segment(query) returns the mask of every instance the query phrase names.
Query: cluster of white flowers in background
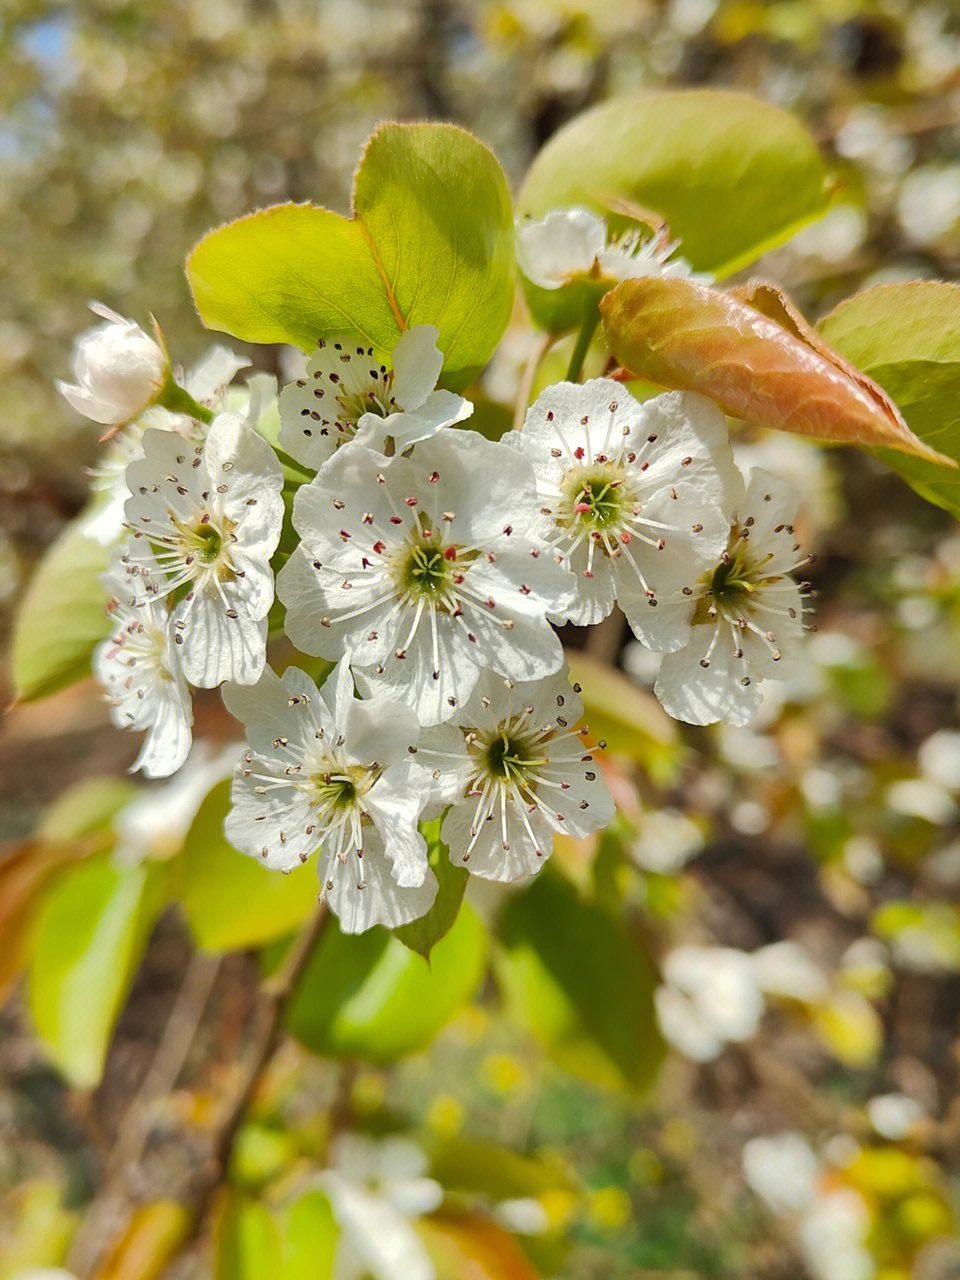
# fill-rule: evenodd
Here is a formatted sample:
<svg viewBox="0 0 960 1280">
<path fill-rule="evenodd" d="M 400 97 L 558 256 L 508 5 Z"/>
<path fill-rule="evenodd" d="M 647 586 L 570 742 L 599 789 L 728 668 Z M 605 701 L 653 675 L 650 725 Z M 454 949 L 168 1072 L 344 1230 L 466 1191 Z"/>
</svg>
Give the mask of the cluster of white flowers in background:
<svg viewBox="0 0 960 1280">
<path fill-rule="evenodd" d="M 496 442 L 465 424 L 474 405 L 438 385 L 444 361 L 433 325 L 411 327 L 390 352 L 377 352 L 346 337 L 322 340 L 303 373 L 279 394 L 279 434 L 272 433 L 256 374 L 247 393 L 228 386 L 246 362 L 218 346 L 187 376 L 176 374 L 163 346 L 126 319 L 101 311 L 107 323 L 80 340 L 76 387 L 62 388 L 76 408 L 113 427 L 85 530 L 114 549 L 109 581 L 114 628 L 94 663 L 120 725 L 147 733 L 137 764 L 150 778 L 171 775 L 186 761 L 192 742 L 192 689 L 222 686 L 224 702 L 245 728 L 248 745 L 235 769 L 227 835 L 237 848 L 284 872 L 316 855 L 323 894 L 347 931 L 404 923 L 428 911 L 438 888 L 419 823 L 440 816 L 451 859 L 487 880 L 510 881 L 534 874 L 550 854 L 555 833 L 584 837 L 612 820 L 613 804 L 592 751 L 578 686 L 571 684 L 556 626 L 597 624 L 618 605 L 640 643 L 662 656 L 656 693 L 670 714 L 696 724 L 748 722 L 760 703 L 759 683 L 788 663 L 803 633 L 791 496 L 774 476 L 756 469 L 744 480 L 733 461 L 722 412 L 699 394 L 670 393 L 639 403 L 620 382 L 606 378 L 550 386 L 528 410 L 522 429 Z M 552 289 L 574 274 L 690 273 L 671 245 L 623 240 L 608 246 L 604 223 L 582 210 L 568 210 L 521 229 L 519 257 L 531 280 Z M 303 657 L 279 675 L 267 665 L 267 639 L 282 632 Z"/>
</svg>

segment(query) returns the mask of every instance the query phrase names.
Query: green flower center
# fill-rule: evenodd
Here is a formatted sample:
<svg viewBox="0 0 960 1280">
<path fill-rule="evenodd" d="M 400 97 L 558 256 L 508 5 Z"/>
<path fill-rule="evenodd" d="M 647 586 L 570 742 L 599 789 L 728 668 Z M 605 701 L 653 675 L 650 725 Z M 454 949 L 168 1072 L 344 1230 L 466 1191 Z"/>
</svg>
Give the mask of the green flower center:
<svg viewBox="0 0 960 1280">
<path fill-rule="evenodd" d="M 199 525 L 194 532 L 196 547 L 195 553 L 198 559 L 207 564 L 213 563 L 219 558 L 222 547 L 222 538 L 219 530 L 209 523 Z"/>
<path fill-rule="evenodd" d="M 575 474 L 569 485 L 568 492 L 571 521 L 593 530 L 600 530 L 619 524 L 624 513 L 625 499 L 620 487 L 621 477 L 612 470 L 599 469 L 591 472 Z"/>
<path fill-rule="evenodd" d="M 399 576 L 400 585 L 408 593 L 434 598 L 443 593 L 450 581 L 451 573 L 451 561 L 446 558 L 449 551 L 436 542 L 417 543 L 409 549 L 402 563 Z"/>
<path fill-rule="evenodd" d="M 750 567 L 745 563 L 746 558 L 738 551 L 729 559 L 729 563 L 721 562 L 713 572 L 711 580 L 711 590 L 716 602 L 724 604 L 735 604 L 745 596 L 751 594 L 754 589 Z"/>
<path fill-rule="evenodd" d="M 312 793 L 311 803 L 314 807 L 341 810 L 355 807 L 378 779 L 381 770 L 375 762 L 368 766 L 354 764 L 346 766 L 331 764 L 328 770 L 314 774 L 310 780 Z"/>
<path fill-rule="evenodd" d="M 489 776 L 522 785 L 526 780 L 528 770 L 544 763 L 545 759 L 533 743 L 521 736 L 512 736 L 504 729 L 500 735 L 486 744 L 483 756 L 484 766 Z"/>
</svg>

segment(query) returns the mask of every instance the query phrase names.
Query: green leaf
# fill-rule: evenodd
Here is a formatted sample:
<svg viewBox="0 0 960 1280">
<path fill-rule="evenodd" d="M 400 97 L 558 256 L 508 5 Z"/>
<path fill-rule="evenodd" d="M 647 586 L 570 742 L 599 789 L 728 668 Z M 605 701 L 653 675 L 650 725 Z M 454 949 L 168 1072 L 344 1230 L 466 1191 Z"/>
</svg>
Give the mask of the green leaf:
<svg viewBox="0 0 960 1280">
<path fill-rule="evenodd" d="M 429 961 L 432 948 L 452 927 L 457 917 L 469 877 L 467 868 L 455 866 L 450 860 L 448 848 L 441 838 L 441 820 L 423 824 L 422 830 L 427 841 L 429 864 L 438 881 L 438 893 L 433 905 L 426 915 L 393 930 L 393 935 L 407 947 Z"/>
<path fill-rule="evenodd" d="M 78 523 L 69 524 L 47 551 L 36 570 L 17 613 L 11 642 L 10 671 L 13 690 L 20 701 L 43 698 L 89 675 L 92 654 L 97 644 L 109 633 L 110 624 L 105 611 L 108 593 L 99 580 L 107 567 L 111 550 L 84 536 Z"/>
<path fill-rule="evenodd" d="M 176 895 L 198 947 L 210 951 L 224 951 L 263 945 L 295 930 L 316 908 L 318 890 L 315 866 L 306 864 L 287 875 L 264 867 L 255 859 L 234 849 L 225 838 L 222 824 L 230 806 L 230 780 L 225 780 L 212 789 L 199 808 L 176 862 Z"/>
<path fill-rule="evenodd" d="M 332 1275 L 338 1235 L 338 1230 L 328 1198 L 319 1191 L 312 1191 L 303 1196 L 289 1207 L 284 1216 L 280 1280 L 329 1280 Z"/>
<path fill-rule="evenodd" d="M 75 1087 L 92 1088 L 99 1082 L 114 1025 L 130 989 L 151 930 L 162 906 L 163 868 L 156 863 L 118 870 L 106 855 L 101 855 L 65 873 L 51 889 L 39 910 L 28 984 L 28 1001 L 36 1032 L 59 1069 Z"/>
<path fill-rule="evenodd" d="M 81 780 L 64 790 L 45 810 L 38 828 L 38 835 L 47 840 L 74 840 L 110 827 L 120 810 L 142 793 L 140 788 L 129 779 L 109 776 L 95 776 Z"/>
<path fill-rule="evenodd" d="M 896 403 L 910 428 L 924 443 L 954 459 L 960 460 L 960 287 L 952 283 L 917 281 L 872 287 L 844 301 L 821 321 L 820 329 L 825 339 L 839 352 L 880 384 Z M 923 498 L 960 516 L 960 471 L 880 448 L 875 455 L 899 472 Z"/>
<path fill-rule="evenodd" d="M 656 1023 L 653 1001 L 655 975 L 647 958 L 617 919 L 595 904 L 581 899 L 572 885 L 548 868 L 537 877 L 532 886 L 509 903 L 501 921 L 500 935 L 503 943 L 496 970 L 509 1012 L 517 1020 L 531 1029 L 549 1046 L 562 1065 L 597 1082 L 643 1089 L 652 1082 L 663 1056 L 663 1044 Z"/>
<path fill-rule="evenodd" d="M 390 1062 L 425 1045 L 475 992 L 486 971 L 488 939 L 485 927 L 469 905 L 463 905 L 454 926 L 434 947 L 430 965 L 379 926 L 359 935 L 344 935 L 332 921 L 311 958 L 287 1011 L 287 1026 L 310 1050 L 328 1056 L 361 1056 L 377 1062 Z"/>
<path fill-rule="evenodd" d="M 214 1280 L 331 1280 L 338 1230 L 329 1201 L 321 1192 L 308 1192 L 285 1209 L 274 1212 L 265 1204 L 233 1188 L 224 1189 L 216 1211 L 214 1231 Z"/>
<path fill-rule="evenodd" d="M 826 174 L 813 137 L 796 117 L 749 95 L 725 90 L 698 89 L 643 92 L 612 99 L 578 116 L 549 140 L 534 162 L 518 196 L 518 213 L 539 218 L 551 210 L 580 204 L 607 216 L 613 230 L 623 230 L 631 207 L 660 214 L 681 244 L 680 252 L 698 270 L 723 275 L 744 267 L 827 209 Z"/>
<path fill-rule="evenodd" d="M 279 1230 L 268 1208 L 257 1200 L 231 1188 L 223 1188 L 216 1211 L 213 1235 L 214 1280 L 263 1280 L 280 1275 L 281 1249 Z"/>
<path fill-rule="evenodd" d="M 492 153 L 470 134 L 450 124 L 386 125 L 373 133 L 355 177 L 352 219 L 312 205 L 281 205 L 254 213 L 208 234 L 190 253 L 186 271 L 203 323 L 252 342 L 289 342 L 309 351 L 320 337 L 350 336 L 382 355 L 390 352 L 405 328 L 426 322 L 438 326 L 446 381 L 462 385 L 487 362 L 508 321 L 513 295 L 513 236 L 511 202 L 504 175 Z"/>
<path fill-rule="evenodd" d="M 470 134 L 450 124 L 387 125 L 375 131 L 368 144 L 355 177 L 353 200 L 355 212 L 367 232 L 397 310 L 407 325 L 436 324 L 448 374 L 477 373 L 486 362 L 508 323 L 513 297 L 513 225 L 511 201 L 504 174 L 492 153 Z"/>
<path fill-rule="evenodd" d="M 207 234 L 193 249 L 187 261 L 187 274 L 201 318 L 208 328 L 225 331 L 246 341 L 264 343 L 287 342 L 309 351 L 321 335 L 351 334 L 380 351 L 390 350 L 401 332 L 362 225 L 311 204 L 284 204 L 260 210 Z"/>
<path fill-rule="evenodd" d="M 668 717 L 654 697 L 640 688 L 622 672 L 583 650 L 568 650 L 566 654 L 572 682 L 580 683 L 586 721 L 593 737 L 603 738 L 611 749 L 641 763 L 660 785 L 669 785 L 676 781 L 683 757 L 683 747 L 675 721 Z"/>
</svg>

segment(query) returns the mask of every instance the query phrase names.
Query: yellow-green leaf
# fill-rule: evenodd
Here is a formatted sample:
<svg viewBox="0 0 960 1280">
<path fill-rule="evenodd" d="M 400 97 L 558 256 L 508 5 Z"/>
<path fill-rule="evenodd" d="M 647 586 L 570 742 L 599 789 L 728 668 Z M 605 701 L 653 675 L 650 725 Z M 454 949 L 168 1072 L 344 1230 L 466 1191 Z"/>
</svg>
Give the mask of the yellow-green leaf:
<svg viewBox="0 0 960 1280">
<path fill-rule="evenodd" d="M 15 695 L 22 700 L 38 699 L 55 692 L 89 674 L 91 658 L 96 645 L 109 633 L 110 625 L 106 612 L 108 593 L 99 580 L 108 564 L 109 549 L 86 537 L 77 523 L 69 524 L 41 559 L 15 617 L 10 654 L 10 674 Z"/>
<path fill-rule="evenodd" d="M 469 905 L 464 904 L 451 930 L 433 946 L 430 964 L 379 927 L 358 935 L 344 935 L 332 921 L 312 956 L 286 1013 L 289 1029 L 312 1051 L 329 1056 L 358 1056 L 381 1062 L 390 1062 L 425 1045 L 475 992 L 486 970 L 488 939 L 485 927 Z"/>
<path fill-rule="evenodd" d="M 578 116 L 549 140 L 528 173 L 518 198 L 518 213 L 539 217 L 554 209 L 579 205 L 605 215 L 615 230 L 633 222 L 623 212 L 631 206 L 660 215 L 681 244 L 681 253 L 697 269 L 721 274 L 742 268 L 827 209 L 826 172 L 812 136 L 797 117 L 747 94 L 714 89 L 648 91 L 616 97 Z"/>
<path fill-rule="evenodd" d="M 207 234 L 188 256 L 187 273 L 200 315 L 206 325 L 254 342 L 289 342 L 309 351 L 319 338 L 345 334 L 385 356 L 406 328 L 419 324 L 437 325 L 447 383 L 464 383 L 486 363 L 507 323 L 513 295 L 512 208 L 504 175 L 492 153 L 470 134 L 450 124 L 383 125 L 370 139 L 355 177 L 353 215 L 349 219 L 315 205 L 281 205 L 254 213 Z"/>
<path fill-rule="evenodd" d="M 234 849 L 225 838 L 222 824 L 229 808 L 231 783 L 227 779 L 212 789 L 197 812 L 174 869 L 177 897 L 198 946 L 209 951 L 224 951 L 263 945 L 293 931 L 316 909 L 318 890 L 316 867 L 307 863 L 287 875 L 263 866 L 253 858 Z"/>
<path fill-rule="evenodd" d="M 99 1082 L 114 1025 L 130 989 L 153 924 L 162 905 L 163 868 L 154 863 L 118 870 L 106 855 L 100 855 L 64 874 L 49 892 L 40 909 L 28 977 L 28 1001 L 36 1033 L 54 1063 L 74 1087 L 91 1088 Z"/>
<path fill-rule="evenodd" d="M 892 396 L 913 432 L 931 448 L 960 461 L 960 288 L 954 283 L 915 281 L 872 287 L 844 301 L 821 322 L 820 332 L 841 354 L 858 365 Z M 899 472 L 922 497 L 960 516 L 960 472 L 925 460 L 878 449 L 878 457 Z"/>
</svg>

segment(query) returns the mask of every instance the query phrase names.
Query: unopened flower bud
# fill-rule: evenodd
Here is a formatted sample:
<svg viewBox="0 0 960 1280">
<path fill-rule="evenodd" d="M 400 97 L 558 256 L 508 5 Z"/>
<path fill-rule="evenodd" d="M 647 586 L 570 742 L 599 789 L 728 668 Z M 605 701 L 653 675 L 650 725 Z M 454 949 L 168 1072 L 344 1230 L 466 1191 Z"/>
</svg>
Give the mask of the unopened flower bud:
<svg viewBox="0 0 960 1280">
<path fill-rule="evenodd" d="M 130 421 L 157 399 L 167 380 L 170 360 L 159 344 L 146 334 L 134 321 L 123 318 L 101 304 L 93 304 L 91 309 L 107 322 L 84 334 L 78 341 L 74 362 L 77 384 L 58 383 L 59 390 L 77 411 L 99 423 L 117 425 Z"/>
</svg>

